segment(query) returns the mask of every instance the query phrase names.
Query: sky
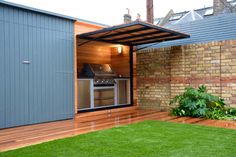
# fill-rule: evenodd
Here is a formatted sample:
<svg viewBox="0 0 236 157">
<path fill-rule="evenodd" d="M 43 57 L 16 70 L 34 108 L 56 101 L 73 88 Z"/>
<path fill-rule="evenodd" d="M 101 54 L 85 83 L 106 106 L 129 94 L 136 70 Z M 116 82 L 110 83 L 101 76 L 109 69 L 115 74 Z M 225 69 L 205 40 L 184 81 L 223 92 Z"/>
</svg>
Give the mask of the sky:
<svg viewBox="0 0 236 157">
<path fill-rule="evenodd" d="M 129 8 L 134 21 L 137 17 L 137 13 L 141 14 L 141 19 L 146 21 L 146 0 L 5 0 L 12 2 L 32 7 L 62 14 L 74 17 L 110 25 L 115 25 L 123 23 L 123 15 L 127 12 L 126 8 Z M 213 5 L 213 0 L 153 0 L 154 6 L 154 18 L 161 17 L 166 15 L 171 8 L 174 12 L 187 11 L 200 8 L 211 6 Z"/>
</svg>

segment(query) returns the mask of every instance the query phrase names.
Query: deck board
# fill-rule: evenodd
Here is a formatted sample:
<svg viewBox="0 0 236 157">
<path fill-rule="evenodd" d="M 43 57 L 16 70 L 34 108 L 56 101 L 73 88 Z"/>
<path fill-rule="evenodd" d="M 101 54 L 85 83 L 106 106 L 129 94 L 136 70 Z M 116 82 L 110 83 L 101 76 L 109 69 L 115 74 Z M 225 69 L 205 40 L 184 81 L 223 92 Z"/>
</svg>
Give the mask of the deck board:
<svg viewBox="0 0 236 157">
<path fill-rule="evenodd" d="M 75 119 L 53 122 L 46 123 L 27 126 L 18 127 L 0 130 L 0 151 L 4 151 L 18 148 L 30 145 L 44 142 L 62 138 L 69 137 L 90 132 L 101 130 L 134 123 L 141 122 L 145 120 L 156 120 L 173 122 L 180 123 L 196 124 L 203 125 L 234 129 L 236 130 L 236 123 L 231 121 L 224 121 L 206 120 L 198 118 L 180 117 L 170 116 L 168 112 L 165 112 L 138 110 L 135 108 L 125 110 L 114 110 L 98 112 L 90 113 L 85 113 L 78 115 Z"/>
</svg>

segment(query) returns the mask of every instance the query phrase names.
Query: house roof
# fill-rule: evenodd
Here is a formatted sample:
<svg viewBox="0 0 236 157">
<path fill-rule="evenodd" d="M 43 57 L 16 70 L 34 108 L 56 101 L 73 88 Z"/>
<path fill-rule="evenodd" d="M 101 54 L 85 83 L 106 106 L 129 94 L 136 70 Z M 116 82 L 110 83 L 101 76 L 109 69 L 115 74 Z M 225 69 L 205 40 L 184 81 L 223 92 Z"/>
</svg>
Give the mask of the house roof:
<svg viewBox="0 0 236 157">
<path fill-rule="evenodd" d="M 66 19 L 75 21 L 77 20 L 79 21 L 88 23 L 96 25 L 105 26 L 107 27 L 108 25 L 103 24 L 87 20 L 82 19 L 69 16 L 56 13 L 48 11 L 35 8 L 23 5 L 10 2 L 6 1 L 0 0 L 0 4 L 1 4 L 5 5 L 19 8 L 31 11 L 36 12 L 43 14 L 49 15 L 57 17 Z"/>
<path fill-rule="evenodd" d="M 186 14 L 181 18 L 177 21 L 176 20 L 176 24 L 179 24 L 193 21 L 203 19 L 203 17 L 199 14 L 196 12 L 192 10 L 193 11 L 191 11 Z"/>
<path fill-rule="evenodd" d="M 212 16 L 213 16 L 213 6 L 209 7 L 206 7 L 198 9 L 192 10 L 204 18 L 208 18 Z M 184 11 L 182 12 L 175 13 L 169 18 L 168 22 L 164 25 L 167 26 L 172 25 L 174 24 L 183 17 L 191 11 Z M 161 23 L 161 21 L 165 18 L 163 17 L 159 18 L 154 19 L 154 23 L 157 24 Z M 228 1 L 232 6 L 236 6 L 236 0 L 231 0 L 229 1 Z M 230 11 L 226 9 L 225 12 L 225 13 L 229 13 Z"/>
<path fill-rule="evenodd" d="M 188 34 L 192 34 L 190 38 L 171 41 L 168 41 L 160 43 L 150 47 L 155 48 L 160 48 L 174 46 L 192 44 L 197 43 L 201 43 L 217 41 L 231 40 L 235 40 L 236 38 L 236 26 L 235 28 L 236 22 L 236 13 L 230 13 L 228 14 L 221 14 L 217 16 L 211 16 L 211 17 L 199 20 L 193 21 L 186 23 L 171 25 L 169 27 L 174 30 L 184 32 Z"/>
<path fill-rule="evenodd" d="M 131 23 L 114 26 L 90 32 L 77 35 L 78 38 L 83 39 L 89 40 L 96 41 L 106 42 L 115 44 L 130 45 L 134 46 L 139 45 L 145 44 L 154 43 L 179 39 L 188 38 L 190 37 L 190 35 L 176 31 L 159 26 L 139 21 L 136 21 Z"/>
</svg>

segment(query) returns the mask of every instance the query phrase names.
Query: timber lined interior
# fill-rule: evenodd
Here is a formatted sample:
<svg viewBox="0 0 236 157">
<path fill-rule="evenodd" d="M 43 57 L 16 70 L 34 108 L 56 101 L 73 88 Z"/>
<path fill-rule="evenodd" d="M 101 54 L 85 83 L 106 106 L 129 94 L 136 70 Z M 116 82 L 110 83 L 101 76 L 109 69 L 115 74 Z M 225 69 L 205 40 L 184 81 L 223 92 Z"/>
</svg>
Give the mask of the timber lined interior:
<svg viewBox="0 0 236 157">
<path fill-rule="evenodd" d="M 129 65 L 130 67 L 129 56 L 129 48 L 128 46 L 124 46 L 122 45 L 123 52 L 120 54 L 118 53 L 117 48 L 119 45 L 112 44 L 100 42 L 92 41 L 82 45 L 80 45 L 81 43 L 86 42 L 85 40 L 77 38 L 77 67 L 78 77 L 79 75 L 84 63 L 97 64 L 110 64 L 114 70 L 118 75 L 122 75 L 122 77 L 130 77 L 130 72 Z"/>
<path fill-rule="evenodd" d="M 136 79 L 135 75 L 136 67 L 136 53 L 130 53 L 130 47 L 128 46 L 113 44 L 102 42 L 92 41 L 88 41 L 84 39 L 80 39 L 77 35 L 76 41 L 76 68 L 77 78 L 79 78 L 80 73 L 84 63 L 95 64 L 110 64 L 113 69 L 120 78 L 128 78 L 133 85 L 131 85 L 132 90 L 130 92 L 130 98 L 134 98 L 131 100 L 131 104 L 124 104 L 124 107 L 128 105 L 135 105 L 136 103 Z M 122 47 L 122 53 L 118 53 L 118 47 Z M 132 62 L 133 68 L 131 71 L 131 63 L 130 59 L 132 58 L 133 60 Z M 77 110 L 75 111 L 78 111 L 78 106 L 77 104 Z M 130 57 L 131 54 L 134 56 Z M 132 76 L 131 74 L 132 71 Z M 94 110 L 89 110 L 92 111 Z"/>
</svg>

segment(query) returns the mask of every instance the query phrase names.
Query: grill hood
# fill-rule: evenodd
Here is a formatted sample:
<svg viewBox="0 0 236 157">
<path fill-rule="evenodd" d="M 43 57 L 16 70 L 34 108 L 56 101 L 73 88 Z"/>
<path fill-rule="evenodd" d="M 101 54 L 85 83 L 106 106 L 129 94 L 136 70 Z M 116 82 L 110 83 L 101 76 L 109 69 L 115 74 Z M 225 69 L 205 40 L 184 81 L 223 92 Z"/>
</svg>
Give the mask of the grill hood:
<svg viewBox="0 0 236 157">
<path fill-rule="evenodd" d="M 110 64 L 86 64 L 88 63 L 84 64 L 80 74 L 80 78 L 90 78 L 101 77 L 105 78 L 109 77 L 109 78 L 118 76 L 116 74 L 111 67 Z"/>
</svg>

